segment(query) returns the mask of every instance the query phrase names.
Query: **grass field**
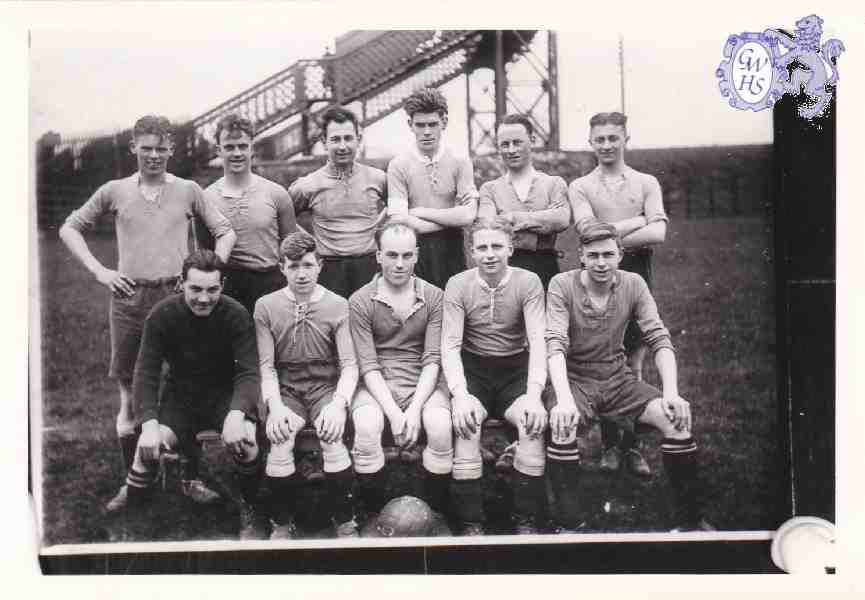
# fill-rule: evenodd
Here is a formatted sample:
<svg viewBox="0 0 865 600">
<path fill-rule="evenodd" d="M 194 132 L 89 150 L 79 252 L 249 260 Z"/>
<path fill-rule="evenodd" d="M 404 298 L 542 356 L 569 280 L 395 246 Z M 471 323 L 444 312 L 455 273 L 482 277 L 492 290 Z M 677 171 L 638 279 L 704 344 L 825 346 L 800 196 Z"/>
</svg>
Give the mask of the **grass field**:
<svg viewBox="0 0 865 600">
<path fill-rule="evenodd" d="M 775 350 L 771 235 L 765 222 L 758 218 L 726 218 L 710 220 L 676 220 L 654 260 L 656 298 L 677 350 L 681 394 L 691 401 L 696 418 L 695 436 L 701 448 L 709 518 L 720 530 L 774 530 L 783 520 L 786 461 L 780 449 L 783 432 L 775 389 Z M 49 544 L 105 541 L 105 519 L 101 511 L 122 480 L 113 422 L 117 403 L 115 386 L 106 376 L 109 353 L 106 292 L 70 257 L 51 230 L 40 233 L 42 368 L 44 542 Z M 643 436 L 643 447 L 654 473 L 650 481 L 639 481 L 627 475 L 607 476 L 597 473 L 597 432 L 586 441 L 583 485 L 588 531 L 666 531 L 671 523 L 656 434 Z M 177 495 L 166 494 L 152 507 L 140 538 L 163 540 L 232 538 L 237 522 L 230 504 L 204 509 L 188 507 Z M 495 533 L 507 512 L 507 496 L 501 481 L 488 474 L 484 491 Z M 108 264 L 114 264 L 114 238 L 95 236 L 90 239 L 95 255 Z M 401 469 L 390 478 L 394 493 L 409 493 L 418 482 L 412 471 Z M 217 451 L 206 452 L 214 473 L 225 467 Z M 565 234 L 558 245 L 566 251 L 574 247 L 574 237 Z M 304 505 L 314 515 L 315 490 Z M 567 254 L 563 267 L 573 267 L 573 253 Z M 649 381 L 657 380 L 650 368 Z"/>
</svg>

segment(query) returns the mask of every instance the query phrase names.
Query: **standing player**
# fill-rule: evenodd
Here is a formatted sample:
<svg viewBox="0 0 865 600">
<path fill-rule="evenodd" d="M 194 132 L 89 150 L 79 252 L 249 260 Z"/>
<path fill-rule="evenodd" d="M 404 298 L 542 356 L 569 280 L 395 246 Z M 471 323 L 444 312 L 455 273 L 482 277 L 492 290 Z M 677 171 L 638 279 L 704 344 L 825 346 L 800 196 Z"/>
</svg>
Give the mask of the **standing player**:
<svg viewBox="0 0 865 600">
<path fill-rule="evenodd" d="M 205 190 L 206 197 L 230 220 L 237 239 L 226 266 L 224 293 L 236 299 L 252 314 L 256 300 L 260 297 L 285 286 L 285 280 L 279 265 L 279 244 L 284 237 L 296 229 L 294 210 L 287 192 L 281 185 L 252 173 L 254 127 L 250 121 L 235 114 L 229 114 L 219 121 L 216 131 L 217 150 L 223 164 L 224 175 Z"/>
<path fill-rule="evenodd" d="M 387 178 L 382 170 L 355 162 L 356 154 L 362 138 L 356 114 L 342 107 L 327 108 L 322 118 L 322 141 L 328 154 L 328 162 L 324 167 L 295 181 L 289 189 L 297 214 L 310 210 L 312 218 L 312 232 L 315 237 L 322 262 L 320 284 L 345 298 L 370 281 L 376 272 L 374 231 L 384 214 Z"/>
<path fill-rule="evenodd" d="M 572 182 L 569 188 L 569 197 L 578 234 L 587 221 L 597 218 L 614 226 L 624 248 L 624 255 L 620 268 L 637 273 L 652 287 L 651 246 L 664 242 L 668 219 L 664 210 L 660 185 L 655 177 L 635 170 L 625 164 L 624 157 L 625 147 L 629 138 L 626 127 L 627 119 L 621 112 L 598 113 L 591 118 L 589 142 L 598 159 L 598 165 L 591 173 Z M 603 471 L 618 471 L 623 453 L 628 469 L 635 474 L 644 477 L 650 476 L 649 466 L 636 447 L 636 439 L 631 431 L 620 431 L 608 421 L 602 420 L 601 427 L 604 450 L 600 466 Z M 642 379 L 642 366 L 646 350 L 635 322 L 631 321 L 625 335 L 625 346 L 630 365 L 638 379 Z"/>
<path fill-rule="evenodd" d="M 163 449 L 187 452 L 196 445 L 195 434 L 207 429 L 221 429 L 223 441 L 235 461 L 242 499 L 240 510 L 240 537 L 247 540 L 257 536 L 254 507 L 260 478 L 259 448 L 256 441 L 257 405 L 259 392 L 258 357 L 252 319 L 240 304 L 222 293 L 222 260 L 211 250 L 198 250 L 183 261 L 181 278 L 183 294 L 166 298 L 156 305 L 145 321 L 141 349 L 135 366 L 134 395 L 141 426 L 135 458 L 126 478 L 126 508 L 139 508 L 152 494 L 157 476 L 159 455 Z M 169 365 L 164 387 L 160 390 L 163 361 Z"/>
<path fill-rule="evenodd" d="M 546 382 L 544 337 L 545 317 L 543 288 L 537 274 L 507 264 L 513 251 L 511 226 L 501 218 L 476 223 L 472 226 L 472 254 L 478 266 L 450 278 L 445 290 L 442 335 L 442 365 L 452 397 L 452 418 L 455 432 L 452 494 L 456 515 L 461 521 L 464 535 L 483 534 L 481 428 L 487 414 L 506 419 L 517 428 L 518 436 L 512 481 L 514 500 L 514 521 L 517 533 L 537 533 L 536 521 L 543 492 L 544 456 L 543 432 L 548 418 L 540 397 Z"/>
<path fill-rule="evenodd" d="M 584 267 L 557 275 L 550 283 L 547 308 L 547 341 L 549 372 L 555 397 L 548 398 L 551 440 L 547 450 L 547 472 L 555 497 L 553 517 L 564 530 L 574 530 L 581 521 L 578 499 L 579 450 L 577 440 L 577 422 L 607 418 L 626 430 L 632 430 L 636 422 L 653 427 L 663 433 L 662 452 L 664 467 L 672 485 L 676 511 L 677 530 L 712 529 L 702 518 L 697 479 L 697 447 L 691 435 L 692 418 L 689 403 L 678 395 L 676 361 L 668 331 L 659 318 L 655 302 L 645 282 L 639 275 L 618 269 L 622 254 L 615 226 L 597 221 L 585 222 L 580 237 L 580 256 Z M 636 320 L 646 344 L 652 351 L 662 384 L 663 392 L 638 379 L 626 363 L 623 341 L 626 325 L 632 318 Z"/>
<path fill-rule="evenodd" d="M 70 252 L 112 293 L 109 316 L 111 351 L 109 376 L 119 381 L 120 407 L 115 421 L 125 472 L 132 466 L 137 439 L 132 390 L 133 371 L 138 353 L 145 318 L 156 303 L 174 292 L 182 264 L 189 251 L 188 244 L 191 217 L 199 217 L 216 239 L 216 253 L 223 259 L 228 257 L 236 238 L 230 224 L 204 197 L 201 189 L 196 183 L 167 173 L 167 162 L 173 151 L 170 122 L 164 117 L 148 115 L 141 118 L 134 124 L 130 149 L 137 159 L 138 171 L 127 178 L 111 181 L 100 187 L 83 206 L 71 214 L 58 233 Z M 118 253 L 118 265 L 116 270 L 105 267 L 91 252 L 83 234 L 96 225 L 100 217 L 109 213 L 115 216 Z M 183 488 L 194 500 L 207 501 L 214 496 L 196 480 Z M 125 501 L 125 489 L 114 499 L 121 504 L 109 508 L 119 508 Z"/>
<path fill-rule="evenodd" d="M 387 223 L 377 234 L 378 249 L 377 258 L 382 273 L 351 296 L 350 301 L 351 330 L 365 386 L 359 389 L 352 405 L 352 417 L 356 432 L 354 454 L 362 499 L 369 513 L 379 513 L 384 504 L 385 460 L 381 441 L 386 416 L 396 444 L 410 450 L 418 441 L 422 427 L 428 443 L 421 456 L 425 477 L 425 497 L 432 510 L 445 512 L 453 458 L 449 394 L 439 372 L 442 310 L 442 290 L 412 275 L 418 258 L 417 237 L 413 229 L 399 223 Z"/>
<path fill-rule="evenodd" d="M 470 159 L 456 159 L 442 143 L 442 134 L 448 123 L 448 109 L 446 100 L 439 90 L 427 88 L 414 93 L 404 102 L 404 108 L 409 117 L 408 123 L 415 137 L 416 145 L 411 152 L 394 157 L 388 165 L 388 214 L 393 221 L 409 225 L 419 232 L 419 255 L 415 275 L 443 289 L 449 278 L 466 269 L 462 228 L 470 225 L 476 217 L 478 197 L 474 182 L 473 167 Z"/>
<path fill-rule="evenodd" d="M 497 145 L 507 172 L 497 179 L 485 183 L 481 186 L 478 213 L 478 219 L 489 219 L 498 215 L 512 225 L 514 232 L 514 252 L 509 264 L 537 273 L 545 289 L 553 276 L 559 272 L 556 245 L 556 234 L 566 229 L 570 223 L 571 211 L 567 195 L 567 185 L 561 177 L 549 175 L 535 170 L 532 164 L 532 144 L 535 140 L 533 124 L 523 115 L 507 115 L 499 126 L 496 135 Z"/>
<path fill-rule="evenodd" d="M 353 478 L 350 456 L 342 438 L 349 404 L 359 377 L 349 328 L 347 300 L 317 284 L 321 263 L 316 253 L 316 242 L 308 233 L 298 232 L 289 235 L 282 243 L 283 270 L 288 283 L 286 287 L 261 298 L 256 305 L 254 318 L 260 357 L 263 399 L 268 409 L 266 433 L 273 445 L 267 459 L 266 474 L 273 498 L 271 514 L 274 524 L 271 539 L 291 539 L 295 533 L 296 489 L 298 485 L 294 457 L 295 436 L 308 421 L 313 424 L 321 444 L 326 484 L 337 537 L 358 537 L 351 497 Z"/>
</svg>

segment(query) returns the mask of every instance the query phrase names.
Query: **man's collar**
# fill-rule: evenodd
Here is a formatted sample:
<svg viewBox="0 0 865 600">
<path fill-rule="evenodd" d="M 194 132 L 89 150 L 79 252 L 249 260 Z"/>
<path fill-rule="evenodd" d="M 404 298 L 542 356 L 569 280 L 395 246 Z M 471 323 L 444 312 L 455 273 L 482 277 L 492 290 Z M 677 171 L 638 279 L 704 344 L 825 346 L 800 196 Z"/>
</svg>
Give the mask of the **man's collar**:
<svg viewBox="0 0 865 600">
<path fill-rule="evenodd" d="M 317 283 L 315 288 L 309 299 L 308 303 L 311 304 L 321 300 L 325 292 L 325 288 Z M 295 295 L 287 285 L 283 290 L 287 297 L 293 302 L 297 303 Z"/>
<path fill-rule="evenodd" d="M 533 165 L 530 164 L 528 170 L 528 181 L 534 181 L 538 177 L 539 173 L 538 171 L 534 169 Z M 513 183 L 513 178 L 510 170 L 507 170 L 504 176 L 507 183 Z"/>
<path fill-rule="evenodd" d="M 136 185 L 141 185 L 141 176 L 140 172 L 135 172 L 129 177 L 134 181 Z M 164 182 L 165 184 L 169 184 L 173 182 L 177 177 L 172 174 L 167 172 L 165 173 Z"/>
<path fill-rule="evenodd" d="M 250 177 L 250 181 L 249 185 L 242 189 L 239 195 L 235 193 L 226 193 L 225 182 L 226 184 L 226 177 L 224 176 L 220 177 L 216 183 L 216 187 L 220 195 L 231 198 L 239 198 L 254 190 L 257 186 L 258 180 L 258 176 L 251 172 Z"/>
<path fill-rule="evenodd" d="M 381 301 L 390 304 L 387 301 L 387 296 L 382 294 L 382 288 L 383 276 L 378 272 L 374 277 L 373 282 L 374 288 L 373 299 Z M 424 302 L 423 289 L 422 290 L 423 282 L 417 277 L 412 274 L 411 283 L 415 293 L 416 300 L 420 302 Z"/>
<path fill-rule="evenodd" d="M 497 286 L 492 287 L 484 280 L 480 274 L 480 269 L 477 267 L 475 267 L 475 274 L 478 281 L 483 288 L 489 291 L 496 289 L 500 289 L 506 286 L 510 280 L 512 275 L 513 269 L 509 264 L 506 268 L 506 272 L 504 276 Z"/>
<path fill-rule="evenodd" d="M 585 271 L 587 279 L 589 278 L 588 269 L 583 268 L 578 271 L 577 282 L 581 289 L 587 293 L 587 286 L 583 282 L 581 273 Z M 620 282 L 621 278 L 621 273 L 619 269 L 616 269 L 613 278 L 610 289 L 611 291 L 615 290 L 618 286 Z"/>
<path fill-rule="evenodd" d="M 628 165 L 624 164 L 621 176 L 626 179 L 630 178 L 636 171 Z M 597 165 L 592 172 L 599 180 L 603 175 L 603 171 L 600 165 Z"/>
<path fill-rule="evenodd" d="M 357 165 L 356 161 L 352 162 L 348 169 L 339 169 L 328 159 L 324 167 L 324 172 L 326 176 L 336 179 L 350 178 L 355 173 Z"/>
<path fill-rule="evenodd" d="M 417 147 L 418 146 L 413 146 L 413 151 L 415 155 L 420 161 L 426 165 L 431 164 L 437 164 L 440 160 L 446 151 L 445 143 L 440 142 L 438 150 L 432 158 L 429 158 L 422 153 Z"/>
</svg>

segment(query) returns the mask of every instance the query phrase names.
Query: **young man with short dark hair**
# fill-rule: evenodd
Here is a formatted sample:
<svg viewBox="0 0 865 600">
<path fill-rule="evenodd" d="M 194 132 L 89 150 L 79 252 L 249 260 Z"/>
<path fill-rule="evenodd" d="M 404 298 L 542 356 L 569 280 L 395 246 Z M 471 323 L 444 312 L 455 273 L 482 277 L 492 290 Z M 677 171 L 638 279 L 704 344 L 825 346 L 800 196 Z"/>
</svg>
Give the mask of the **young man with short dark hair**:
<svg viewBox="0 0 865 600">
<path fill-rule="evenodd" d="M 148 115 L 138 119 L 133 128 L 130 150 L 137 158 L 138 172 L 126 178 L 110 181 L 99 188 L 82 207 L 72 212 L 59 231 L 60 238 L 75 257 L 111 294 L 109 319 L 111 351 L 109 375 L 119 383 L 120 405 L 116 420 L 116 431 L 120 443 L 124 472 L 132 466 L 137 440 L 132 384 L 145 318 L 156 303 L 174 293 L 181 267 L 189 252 L 190 219 L 194 216 L 201 220 L 215 238 L 215 251 L 223 260 L 229 256 L 236 238 L 229 222 L 206 198 L 196 182 L 177 177 L 167 172 L 167 163 L 173 151 L 171 124 L 165 117 Z M 114 215 L 118 250 L 117 269 L 106 268 L 90 251 L 83 234 L 95 227 L 100 218 L 109 214 Z M 121 508 L 126 498 L 124 488 L 109 505 L 109 510 Z M 196 499 L 196 487 L 188 487 L 188 492 Z M 205 495 L 201 497 L 206 500 L 213 495 Z"/>
<path fill-rule="evenodd" d="M 196 433 L 209 429 L 221 430 L 223 440 L 235 463 L 242 500 L 240 507 L 240 538 L 247 539 L 258 537 L 255 511 L 261 463 L 257 438 L 257 404 L 259 393 L 258 356 L 252 319 L 246 310 L 232 298 L 222 295 L 222 260 L 211 250 L 199 250 L 186 257 L 182 267 L 181 280 L 183 292 L 164 299 L 155 306 L 145 321 L 140 353 L 136 363 L 134 381 L 134 396 L 141 426 L 135 457 L 126 479 L 126 510 L 138 508 L 152 496 L 157 476 L 159 457 L 162 450 L 177 450 L 185 454 L 194 451 Z M 164 383 L 161 387 L 163 362 L 169 367 Z"/>
<path fill-rule="evenodd" d="M 566 229 L 570 223 L 571 211 L 567 195 L 567 185 L 561 177 L 549 175 L 535 170 L 532 164 L 532 145 L 535 141 L 534 128 L 530 120 L 524 115 L 512 114 L 504 117 L 496 132 L 496 144 L 506 169 L 505 175 L 481 185 L 478 213 L 478 219 L 488 219 L 498 215 L 511 224 L 514 231 L 514 253 L 508 264 L 534 272 L 539 276 L 545 289 L 553 276 L 559 272 L 556 244 L 556 234 Z"/>
<path fill-rule="evenodd" d="M 343 441 L 347 412 L 357 384 L 358 373 L 354 350 L 349 329 L 347 300 L 317 283 L 322 264 L 316 252 L 316 241 L 306 232 L 297 232 L 285 237 L 280 249 L 287 286 L 263 297 L 257 302 L 254 315 L 261 371 L 261 393 L 268 411 L 266 433 L 272 445 L 266 464 L 266 473 L 272 496 L 271 518 L 273 522 L 272 539 L 291 539 L 296 533 L 294 521 L 298 480 L 294 457 L 295 437 L 307 422 L 312 424 L 320 441 L 331 517 L 338 537 L 358 537 L 351 495 L 353 475 L 349 453 Z"/>
<path fill-rule="evenodd" d="M 651 266 L 652 246 L 664 243 L 668 220 L 664 209 L 660 185 L 654 176 L 636 171 L 625 163 L 624 155 L 629 137 L 627 131 L 627 117 L 620 112 L 596 113 L 590 120 L 589 143 L 598 160 L 598 166 L 590 173 L 573 181 L 569 187 L 569 196 L 578 233 L 586 223 L 596 219 L 612 224 L 620 238 L 624 251 L 620 268 L 640 275 L 652 290 L 652 270 Z M 638 476 L 647 477 L 651 474 L 648 464 L 639 452 L 633 432 L 625 431 L 620 433 L 610 422 L 601 420 L 602 438 L 605 450 L 600 463 L 603 471 L 617 471 L 623 458 L 629 470 Z M 642 379 L 642 366 L 646 350 L 636 323 L 630 322 L 625 335 L 625 347 L 630 365 L 638 379 Z"/>
<path fill-rule="evenodd" d="M 669 333 L 658 315 L 656 303 L 640 275 L 617 269 L 623 254 L 615 226 L 594 220 L 585 222 L 580 235 L 580 256 L 584 267 L 556 275 L 550 282 L 547 300 L 547 345 L 549 373 L 554 394 L 547 397 L 551 437 L 547 450 L 547 474 L 555 500 L 552 513 L 557 525 L 564 531 L 577 530 L 582 522 L 578 483 L 580 454 L 577 436 L 586 434 L 578 425 L 605 418 L 630 432 L 637 423 L 653 427 L 663 434 L 661 448 L 664 466 L 672 486 L 675 503 L 676 530 L 712 530 L 702 514 L 701 491 L 698 480 L 697 447 L 691 435 L 692 415 L 689 403 L 679 396 L 676 361 Z M 626 327 L 631 317 L 636 320 L 645 344 L 653 353 L 662 384 L 662 391 L 638 379 L 627 365 L 623 343 Z"/>
<path fill-rule="evenodd" d="M 261 296 L 284 287 L 285 281 L 279 265 L 279 244 L 285 236 L 297 229 L 292 201 L 284 187 L 252 172 L 253 147 L 255 132 L 251 121 L 232 112 L 218 121 L 215 135 L 218 154 L 222 161 L 223 176 L 205 189 L 206 196 L 230 221 L 237 238 L 226 265 L 224 293 L 237 300 L 252 314 L 255 303 Z"/>
<path fill-rule="evenodd" d="M 321 120 L 322 142 L 328 154 L 327 165 L 299 179 L 288 188 L 298 215 L 310 211 L 312 219 L 312 233 L 316 239 L 319 255 L 323 261 L 319 281 L 321 285 L 345 298 L 370 281 L 376 272 L 374 231 L 384 216 L 388 177 L 379 169 L 356 162 L 357 151 L 362 140 L 359 121 L 354 113 L 344 107 L 334 106 L 325 111 Z"/>
<path fill-rule="evenodd" d="M 483 534 L 484 511 L 482 503 L 481 482 L 483 464 L 480 445 L 482 425 L 487 415 L 503 418 L 516 427 L 518 435 L 512 478 L 514 502 L 513 522 L 518 534 L 536 533 L 543 492 L 544 456 L 543 434 L 548 418 L 540 397 L 546 384 L 544 292 L 537 274 L 507 264 L 513 251 L 511 226 L 501 218 L 491 221 L 478 221 L 472 227 L 472 254 L 477 266 L 451 278 L 445 290 L 442 335 L 442 365 L 452 397 L 452 418 L 455 432 L 452 497 L 457 518 L 461 521 L 463 535 Z"/>
<path fill-rule="evenodd" d="M 466 269 L 462 228 L 469 226 L 476 218 L 478 193 L 475 187 L 472 162 L 467 158 L 455 158 L 442 142 L 442 134 L 448 123 L 447 101 L 438 89 L 426 88 L 413 93 L 404 103 L 403 107 L 409 117 L 408 124 L 415 138 L 415 148 L 410 152 L 395 156 L 388 165 L 388 214 L 393 221 L 412 226 L 419 234 L 419 255 L 416 271 L 417 276 L 443 289 L 449 278 Z"/>
</svg>

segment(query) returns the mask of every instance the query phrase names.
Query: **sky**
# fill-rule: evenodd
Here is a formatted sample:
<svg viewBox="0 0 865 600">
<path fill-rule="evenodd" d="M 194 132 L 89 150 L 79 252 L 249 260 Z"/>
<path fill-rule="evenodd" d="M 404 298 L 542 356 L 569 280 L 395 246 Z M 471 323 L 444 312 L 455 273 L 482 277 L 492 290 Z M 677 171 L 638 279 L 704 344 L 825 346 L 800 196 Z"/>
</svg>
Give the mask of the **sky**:
<svg viewBox="0 0 865 600">
<path fill-rule="evenodd" d="M 211 26 L 192 28 L 161 27 L 147 32 L 131 21 L 101 29 L 88 24 L 73 27 L 33 26 L 29 59 L 31 134 L 37 137 L 49 129 L 68 135 L 127 128 L 142 113 L 162 113 L 174 118 L 189 118 L 203 112 L 301 58 L 318 58 L 347 27 L 313 16 L 308 19 L 294 18 L 287 24 L 279 19 L 216 20 Z M 700 22 L 700 27 L 680 28 L 660 20 L 657 27 L 646 28 L 644 22 L 603 21 L 604 25 L 576 30 L 574 20 L 558 31 L 561 147 L 572 150 L 587 149 L 587 119 L 592 113 L 620 108 L 618 56 L 619 35 L 624 43 L 626 111 L 629 116 L 630 147 L 660 147 L 771 142 L 771 110 L 754 113 L 732 109 L 720 95 L 714 72 L 721 60 L 726 36 L 744 30 L 761 30 L 770 25 L 791 28 L 796 12 L 786 18 L 763 22 L 750 17 Z M 400 110 L 369 128 L 365 135 L 368 155 L 389 154 L 411 147 L 412 140 Z M 448 141 L 458 152 L 467 153 L 464 79 L 460 77 L 443 87 L 451 108 Z M 286 10 L 276 12 L 281 18 L 293 14 Z M 491 71 L 477 76 L 491 79 Z"/>
</svg>

